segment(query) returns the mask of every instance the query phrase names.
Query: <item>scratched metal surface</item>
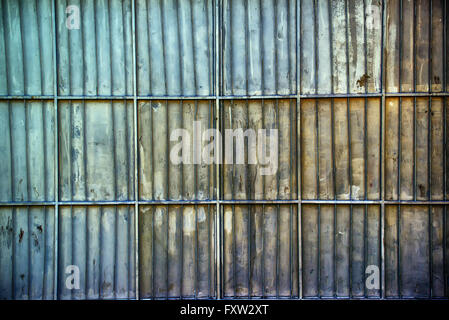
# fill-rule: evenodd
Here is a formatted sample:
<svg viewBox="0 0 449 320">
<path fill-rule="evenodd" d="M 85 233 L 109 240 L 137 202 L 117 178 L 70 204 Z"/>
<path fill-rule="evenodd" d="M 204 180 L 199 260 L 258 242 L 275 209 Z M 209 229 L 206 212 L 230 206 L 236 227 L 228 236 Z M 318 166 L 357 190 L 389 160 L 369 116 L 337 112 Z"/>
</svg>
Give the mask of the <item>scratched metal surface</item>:
<svg viewBox="0 0 449 320">
<path fill-rule="evenodd" d="M 4 0 L 0 2 L 0 299 L 56 299 L 279 298 L 302 299 L 339 298 L 448 298 L 448 242 L 448 107 L 447 2 L 443 0 L 357 0 L 196 0 L 192 1 L 118 0 Z M 168 157 L 176 141 L 170 141 L 170 131 L 184 127 L 191 134 L 195 120 L 204 128 L 220 128 L 224 145 L 224 128 L 279 128 L 278 170 L 275 175 L 259 176 L 260 163 L 225 165 L 172 164 Z M 66 289 L 66 266 L 79 265 L 82 284 L 78 290 Z M 367 266 L 379 266 L 380 287 L 369 290 L 365 285 Z M 80 29 L 67 29 L 67 5 L 79 6 Z"/>
</svg>

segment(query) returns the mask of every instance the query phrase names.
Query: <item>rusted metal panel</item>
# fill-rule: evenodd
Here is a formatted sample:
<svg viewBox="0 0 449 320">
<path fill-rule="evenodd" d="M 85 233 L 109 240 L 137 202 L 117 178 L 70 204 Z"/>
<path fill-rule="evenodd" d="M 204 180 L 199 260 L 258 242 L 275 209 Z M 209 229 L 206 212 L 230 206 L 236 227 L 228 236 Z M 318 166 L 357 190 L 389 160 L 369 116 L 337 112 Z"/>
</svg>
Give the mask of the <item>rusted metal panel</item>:
<svg viewBox="0 0 449 320">
<path fill-rule="evenodd" d="M 54 276 L 56 260 L 54 255 L 55 237 L 55 219 L 54 208 L 50 206 L 32 207 L 0 207 L 0 299 L 53 299 L 55 285 Z"/>
<path fill-rule="evenodd" d="M 283 100 L 228 100 L 223 102 L 223 136 L 227 130 L 243 129 L 243 136 L 249 130 L 248 136 L 244 139 L 245 143 L 242 151 L 238 147 L 239 136 L 231 141 L 224 136 L 223 151 L 227 150 L 226 143 L 232 143 L 232 151 L 235 155 L 232 163 L 227 163 L 227 159 L 223 159 L 223 199 L 228 200 L 260 200 L 264 199 L 279 200 L 297 199 L 297 173 L 296 152 L 296 141 L 295 137 L 296 129 L 296 100 L 281 99 Z M 263 142 L 259 134 L 261 129 L 271 129 L 278 130 L 277 137 L 267 131 L 263 137 Z M 277 139 L 278 149 L 270 150 L 270 139 Z M 265 154 L 260 154 L 257 148 L 263 143 L 267 144 Z M 243 152 L 243 163 L 238 163 L 237 156 Z M 252 136 L 257 143 L 257 147 L 250 141 Z M 273 168 L 272 172 L 267 170 L 269 165 Z M 250 158 L 255 157 L 255 164 Z M 269 156 L 269 160 L 262 159 Z M 266 168 L 265 172 L 260 169 Z"/>
<path fill-rule="evenodd" d="M 444 86 L 447 81 L 447 71 L 443 69 L 447 59 L 443 43 L 447 43 L 447 32 L 443 32 L 444 23 L 443 22 L 445 3 L 439 0 L 429 1 L 422 0 L 410 1 L 387 1 L 386 49 L 385 54 L 386 92 L 439 92 L 448 90 Z"/>
<path fill-rule="evenodd" d="M 59 210 L 59 230 L 58 299 L 135 299 L 135 224 L 134 208 L 130 206 L 61 206 Z M 73 265 L 79 269 L 79 279 L 80 287 L 74 291 L 67 286 L 67 277 L 72 273 L 66 268 Z"/>
<path fill-rule="evenodd" d="M 381 33 L 382 5 L 381 1 L 319 1 L 300 1 L 301 10 L 300 51 L 301 58 L 300 82 L 301 94 L 361 93 L 370 93 L 381 92 Z"/>
<path fill-rule="evenodd" d="M 333 99 L 303 99 L 301 106 L 301 133 L 302 157 L 301 161 L 302 175 L 302 199 L 320 199 L 324 200 L 335 199 L 344 200 L 379 199 L 380 193 L 380 141 L 379 137 L 380 125 L 380 100 L 376 98 L 360 98 L 347 100 L 339 98 Z"/>
<path fill-rule="evenodd" d="M 144 299 L 153 298 L 212 298 L 216 296 L 214 279 L 217 271 L 214 262 L 215 250 L 215 205 L 155 205 L 149 206 L 141 205 L 139 215 L 139 243 L 140 276 L 139 281 L 140 297 Z"/>
<path fill-rule="evenodd" d="M 386 177 L 386 200 L 443 200 L 444 185 L 443 181 L 444 175 L 444 157 L 443 153 L 444 137 L 443 99 L 438 97 L 428 98 L 413 98 L 388 98 L 386 105 Z"/>
<path fill-rule="evenodd" d="M 224 205 L 223 211 L 223 298 L 238 297 L 251 297 L 274 298 L 288 297 L 293 298 L 298 296 L 298 258 L 297 207 L 293 205 Z"/>
</svg>

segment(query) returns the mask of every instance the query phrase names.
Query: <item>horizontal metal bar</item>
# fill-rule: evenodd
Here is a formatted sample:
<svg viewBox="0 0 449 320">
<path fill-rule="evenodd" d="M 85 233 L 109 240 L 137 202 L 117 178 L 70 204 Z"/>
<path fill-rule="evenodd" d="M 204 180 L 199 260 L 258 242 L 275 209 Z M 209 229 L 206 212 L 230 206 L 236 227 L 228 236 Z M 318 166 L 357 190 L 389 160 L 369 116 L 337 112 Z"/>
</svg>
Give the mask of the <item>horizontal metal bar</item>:
<svg viewBox="0 0 449 320">
<path fill-rule="evenodd" d="M 215 200 L 139 200 L 137 203 L 140 205 L 146 205 L 144 204 L 151 205 L 186 205 L 190 204 L 194 205 L 203 204 L 208 204 L 210 205 L 215 204 L 218 202 Z"/>
<path fill-rule="evenodd" d="M 57 203 L 56 202 L 50 201 L 32 201 L 28 202 L 24 201 L 26 202 L 0 202 L 0 207 L 20 206 L 53 206 Z"/>
<path fill-rule="evenodd" d="M 449 92 L 406 92 L 396 93 L 392 92 L 390 93 L 385 93 L 385 96 L 388 97 L 444 97 L 449 96 Z"/>
<path fill-rule="evenodd" d="M 273 95 L 235 96 L 231 95 L 223 96 L 136 96 L 136 100 L 217 100 L 252 100 L 275 99 L 294 99 L 299 98 L 303 99 L 336 98 L 367 98 L 382 97 L 382 93 L 345 93 L 343 94 L 312 94 L 290 95 Z M 56 98 L 59 100 L 127 100 L 134 101 L 134 96 L 114 96 L 110 95 L 106 96 L 92 96 L 88 95 L 66 96 L 42 95 L 1 95 L 0 100 L 52 100 Z M 392 92 L 383 94 L 387 97 L 449 97 L 449 92 L 403 92 L 399 93 Z"/>
<path fill-rule="evenodd" d="M 0 95 L 0 100 L 54 100 L 55 98 L 55 96 L 51 95 L 31 95 L 33 96 L 26 95 L 20 96 L 22 95 L 10 95 L 4 96 L 6 95 Z"/>
<path fill-rule="evenodd" d="M 221 100 L 256 100 L 261 99 L 259 100 L 266 99 L 296 99 L 297 95 L 295 94 L 293 95 L 254 95 L 250 96 L 244 95 L 241 96 L 237 95 L 233 95 L 219 96 L 218 99 Z"/>
<path fill-rule="evenodd" d="M 329 205 L 333 204 L 340 205 L 379 205 L 383 203 L 389 205 L 449 205 L 449 200 L 423 200 L 421 201 L 405 200 L 331 200 L 309 199 L 305 200 L 291 199 L 293 200 L 150 200 L 128 201 L 57 201 L 37 201 L 11 202 L 0 202 L 0 207 L 19 206 L 52 206 L 56 204 L 63 206 L 73 206 L 80 205 L 85 206 L 118 205 L 134 205 L 137 203 L 140 205 L 180 205 L 217 204 L 217 203 L 225 205 L 229 204 L 238 205 L 276 204 L 308 204 Z"/>
<path fill-rule="evenodd" d="M 46 95 L 44 96 L 40 95 L 36 95 L 32 96 L 26 95 L 21 96 L 21 95 L 10 95 L 6 96 L 0 96 L 0 100 L 52 100 L 56 98 L 59 100 L 128 100 L 133 101 L 135 96 L 114 96 L 110 95 L 104 96 L 79 95 L 75 96 L 60 96 Z M 139 100 L 214 100 L 218 97 L 214 96 L 137 96 L 136 99 Z"/>
<path fill-rule="evenodd" d="M 302 99 L 323 98 L 354 98 L 373 97 L 380 97 L 383 95 L 380 93 L 345 93 L 339 94 L 334 93 L 332 94 L 304 94 L 300 95 L 301 100 Z"/>
<path fill-rule="evenodd" d="M 253 204 L 298 204 L 298 200 L 297 199 L 293 199 L 291 200 L 219 200 L 220 205 L 221 204 Z"/>
</svg>

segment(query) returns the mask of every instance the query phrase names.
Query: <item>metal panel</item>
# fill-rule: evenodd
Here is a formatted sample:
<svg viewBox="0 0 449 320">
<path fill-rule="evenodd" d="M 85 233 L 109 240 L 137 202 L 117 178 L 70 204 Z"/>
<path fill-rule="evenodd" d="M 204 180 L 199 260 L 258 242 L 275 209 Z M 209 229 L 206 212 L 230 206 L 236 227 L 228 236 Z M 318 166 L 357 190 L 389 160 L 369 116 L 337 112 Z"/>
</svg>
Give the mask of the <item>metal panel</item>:
<svg viewBox="0 0 449 320">
<path fill-rule="evenodd" d="M 59 101 L 59 131 L 60 163 L 59 167 L 60 187 L 60 201 L 77 201 L 134 200 L 134 149 L 133 110 L 131 101 Z"/>
<path fill-rule="evenodd" d="M 291 298 L 298 297 L 298 260 L 297 205 L 223 205 L 223 212 L 223 298 L 246 298 L 276 298 L 287 297 Z"/>
<path fill-rule="evenodd" d="M 374 200 L 380 198 L 380 139 L 379 134 L 381 130 L 380 121 L 380 102 L 378 98 L 364 98 L 350 99 L 336 98 L 334 99 L 303 99 L 301 103 L 301 135 L 302 157 L 301 161 L 302 175 L 302 199 L 343 200 Z"/>
<path fill-rule="evenodd" d="M 385 67 L 386 81 L 386 92 L 436 92 L 447 91 L 447 71 L 443 68 L 447 68 L 446 43 L 447 31 L 442 29 L 446 27 L 446 1 L 439 0 L 427 1 L 428 0 L 405 1 L 396 0 L 387 2 L 386 11 L 387 16 L 386 35 Z"/>
<path fill-rule="evenodd" d="M 406 298 L 415 297 L 445 297 L 444 256 L 444 248 L 448 246 L 444 237 L 445 221 L 444 215 L 447 209 L 442 206 L 410 206 L 386 206 L 386 254 L 385 258 L 386 266 L 386 296 Z"/>
<path fill-rule="evenodd" d="M 209 129 L 214 128 L 214 110 L 211 101 L 203 100 L 198 101 L 190 100 L 177 101 L 167 100 L 155 100 L 151 101 L 139 101 L 138 105 L 139 119 L 139 159 L 140 163 L 139 174 L 139 191 L 141 200 L 208 200 L 216 198 L 215 167 L 213 163 L 209 164 L 202 161 L 203 151 L 210 142 L 202 139 L 204 132 Z M 178 143 L 179 136 L 171 137 L 175 130 L 184 130 L 185 134 Z M 182 162 L 177 164 L 172 160 L 182 153 Z M 182 150 L 177 149 L 176 145 L 181 146 Z M 178 150 L 177 155 L 173 153 Z"/>
<path fill-rule="evenodd" d="M 134 208 L 130 206 L 60 206 L 59 211 L 59 254 L 58 299 L 135 299 L 135 243 Z M 79 268 L 80 282 L 80 288 L 75 290 L 69 289 L 66 284 L 68 276 L 67 267 L 72 265 Z"/>
<path fill-rule="evenodd" d="M 0 101 L 0 177 L 0 202 L 52 201 L 55 197 L 54 176 L 55 165 L 54 146 L 54 135 L 55 127 L 54 106 L 52 101 L 26 101 L 15 100 L 11 101 Z"/>
<path fill-rule="evenodd" d="M 421 97 L 415 98 L 407 98 L 387 98 L 386 103 L 386 167 L 386 200 L 394 200 L 444 200 L 444 164 L 443 145 L 444 110 L 443 99 L 438 97 L 428 98 Z"/>
<path fill-rule="evenodd" d="M 223 163 L 223 200 L 277 200 L 284 200 L 297 199 L 296 155 L 296 141 L 295 137 L 296 129 L 296 100 L 281 99 L 283 100 L 224 100 L 222 106 L 223 154 L 229 151 L 233 153 L 232 163 L 228 163 L 226 158 L 222 159 Z M 242 128 L 242 139 L 237 135 L 231 142 L 226 135 L 226 130 L 236 130 Z M 278 130 L 277 137 L 267 130 L 262 141 L 260 134 L 261 129 L 268 129 Z M 238 141 L 245 138 L 244 150 L 237 149 L 238 142 Z M 278 145 L 277 149 L 270 150 L 273 138 Z M 265 142 L 266 148 L 263 155 L 258 148 Z M 226 143 L 231 144 L 232 150 L 227 147 Z M 240 163 L 239 157 L 242 157 L 244 163 Z M 252 143 L 257 141 L 257 147 Z M 263 158 L 269 156 L 269 160 Z"/>
<path fill-rule="evenodd" d="M 56 259 L 54 254 L 55 238 L 56 237 L 54 207 L 0 207 L 0 299 L 52 299 L 55 286 L 54 277 Z"/>
<path fill-rule="evenodd" d="M 171 298 L 212 298 L 216 296 L 214 279 L 217 271 L 214 264 L 215 248 L 215 205 L 170 205 L 164 206 L 160 205 L 148 206 L 141 205 L 139 215 L 139 232 L 140 276 L 139 280 L 140 286 L 140 297 L 144 299 Z"/>
<path fill-rule="evenodd" d="M 316 94 L 371 93 L 380 92 L 381 76 L 381 29 L 382 3 L 376 0 L 356 1 L 346 1 L 342 0 L 336 1 L 316 0 L 314 1 L 299 1 L 301 8 L 300 52 L 301 64 L 301 94 Z"/>
<path fill-rule="evenodd" d="M 33 1 L 26 1 L 8 0 L 0 2 L 0 95 L 52 95 L 54 82 L 53 67 L 53 34 L 51 30 L 51 23 L 53 16 L 51 8 L 51 0 Z"/>
<path fill-rule="evenodd" d="M 85 95 L 100 96 L 116 95 L 121 96 L 133 94 L 133 61 L 131 31 L 131 0 L 114 0 L 110 1 L 102 0 L 91 1 L 87 0 L 76 1 L 56 0 L 56 8 L 58 71 L 58 94 L 62 96 L 81 96 Z M 66 9 L 68 5 L 76 5 L 80 11 L 80 24 L 79 29 L 70 29 L 66 28 L 67 19 Z"/>
<path fill-rule="evenodd" d="M 225 95 L 287 95 L 296 93 L 296 8 L 297 2 L 289 0 L 281 1 L 266 0 L 260 1 L 232 1 L 224 0 L 223 5 L 223 69 L 224 76 L 223 83 Z"/>
<path fill-rule="evenodd" d="M 207 96 L 213 94 L 213 38 L 212 1 L 208 0 L 198 1 L 177 1 L 136 0 L 136 40 L 137 58 L 137 89 L 138 95 L 145 96 L 151 95 L 158 96 Z"/>
<path fill-rule="evenodd" d="M 380 266 L 380 213 L 379 206 L 347 205 L 332 206 L 328 205 L 303 205 L 302 216 L 302 242 L 303 248 L 302 255 L 303 267 L 302 271 L 303 293 L 305 298 L 334 298 L 338 297 L 355 298 L 380 297 L 380 289 L 366 289 L 365 282 L 365 271 L 368 265 Z"/>
</svg>

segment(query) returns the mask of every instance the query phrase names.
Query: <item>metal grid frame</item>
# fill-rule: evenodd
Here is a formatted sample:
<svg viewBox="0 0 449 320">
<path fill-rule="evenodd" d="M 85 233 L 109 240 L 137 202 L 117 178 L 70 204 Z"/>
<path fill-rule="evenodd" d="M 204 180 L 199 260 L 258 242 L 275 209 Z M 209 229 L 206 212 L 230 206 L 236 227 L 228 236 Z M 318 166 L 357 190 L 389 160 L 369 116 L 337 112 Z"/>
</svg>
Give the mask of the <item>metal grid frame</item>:
<svg viewBox="0 0 449 320">
<path fill-rule="evenodd" d="M 302 261 L 302 224 L 301 217 L 303 205 L 312 204 L 319 205 L 334 205 L 334 217 L 338 205 L 365 205 L 365 216 L 368 205 L 380 205 L 380 250 L 381 278 L 380 299 L 386 299 L 385 292 L 385 205 L 397 205 L 399 218 L 401 205 L 429 205 L 429 221 L 431 222 L 430 206 L 435 205 L 448 205 L 447 192 L 447 172 L 444 168 L 444 200 L 424 200 L 416 200 L 416 182 L 414 177 L 414 200 L 385 200 L 385 102 L 388 97 L 412 97 L 416 103 L 416 97 L 429 97 L 429 110 L 431 109 L 432 97 L 442 97 L 444 107 L 444 150 L 447 146 L 446 135 L 446 101 L 449 94 L 446 90 L 447 71 L 446 58 L 443 63 L 443 92 L 432 92 L 431 81 L 431 59 L 429 59 L 429 92 L 416 92 L 416 49 L 414 44 L 414 90 L 410 92 L 401 92 L 401 79 L 399 78 L 399 92 L 385 92 L 385 67 L 386 1 L 382 0 L 381 63 L 381 91 L 377 93 L 368 93 L 365 86 L 365 93 L 350 93 L 348 84 L 346 94 L 338 94 L 333 92 L 329 94 L 302 94 L 300 82 L 301 70 L 301 49 L 299 31 L 301 27 L 301 0 L 296 0 L 296 94 L 281 95 L 236 96 L 223 94 L 223 84 L 224 68 L 222 64 L 223 58 L 223 13 L 222 0 L 212 0 L 213 42 L 213 95 L 205 96 L 137 96 L 136 55 L 136 0 L 131 0 L 132 10 L 133 95 L 117 96 L 91 96 L 87 95 L 71 96 L 59 96 L 58 91 L 58 75 L 56 17 L 56 0 L 52 0 L 53 55 L 54 95 L 6 95 L 0 96 L 0 100 L 5 101 L 15 100 L 34 101 L 52 100 L 54 104 L 55 124 L 55 201 L 18 201 L 1 202 L 0 207 L 33 206 L 51 206 L 55 208 L 55 244 L 54 249 L 55 259 L 54 298 L 58 299 L 58 230 L 59 206 L 78 206 L 129 205 L 135 207 L 135 249 L 136 299 L 139 299 L 139 232 L 139 205 L 207 205 L 216 206 L 215 219 L 215 269 L 216 299 L 223 299 L 222 273 L 223 249 L 223 205 L 230 205 L 279 205 L 284 204 L 297 205 L 298 259 L 298 299 L 323 299 L 339 297 L 307 297 L 303 296 Z M 377 200 L 366 200 L 366 187 L 364 200 L 338 200 L 302 199 L 301 184 L 301 161 L 297 161 L 297 199 L 287 200 L 223 200 L 221 192 L 223 181 L 221 174 L 221 165 L 215 165 L 216 181 L 216 200 L 139 200 L 138 122 L 137 103 L 141 100 L 209 100 L 215 104 L 215 127 L 220 130 L 221 126 L 221 103 L 226 100 L 240 100 L 291 99 L 296 100 L 297 128 L 297 159 L 301 159 L 301 99 L 331 98 L 333 115 L 333 98 L 346 98 L 348 102 L 352 98 L 365 98 L 365 116 L 367 98 L 380 97 L 381 120 L 380 191 L 381 197 Z M 132 101 L 134 109 L 134 200 L 126 201 L 59 201 L 59 171 L 58 104 L 60 100 L 64 101 L 77 100 L 83 101 L 96 100 L 115 100 Z M 444 2 L 443 56 L 447 55 L 446 33 L 447 21 L 446 2 Z M 446 241 L 444 241 L 444 275 L 448 273 L 446 262 Z M 446 206 L 443 213 L 444 225 L 444 239 L 447 239 L 446 220 Z M 402 48 L 400 43 L 399 63 L 402 64 Z M 329 26 L 331 42 L 332 40 L 332 22 Z M 347 64 L 346 72 L 349 83 L 349 64 Z M 349 13 L 345 0 L 346 21 Z M 317 2 L 314 0 L 314 13 L 316 16 Z M 430 18 L 432 15 L 432 0 L 430 4 Z M 332 9 L 328 0 L 329 16 Z M 445 280 L 445 295 L 447 296 L 447 284 Z M 432 36 L 432 28 L 429 28 L 430 40 Z M 346 48 L 346 58 L 348 62 L 348 48 Z M 429 58 L 431 51 L 431 40 L 429 46 Z M 314 62 L 318 64 L 317 53 Z M 317 73 L 315 73 L 315 83 L 317 83 Z M 366 39 L 366 27 L 363 34 Z M 416 39 L 416 27 L 413 38 Z M 446 151 L 443 156 L 446 163 Z M 399 177 L 397 186 L 401 186 Z M 366 57 L 366 41 L 365 42 L 365 59 Z M 349 143 L 349 154 L 352 147 Z M 416 4 L 414 8 L 416 18 Z M 430 168 L 428 172 L 430 180 Z M 335 169 L 333 175 L 335 180 Z"/>
</svg>

